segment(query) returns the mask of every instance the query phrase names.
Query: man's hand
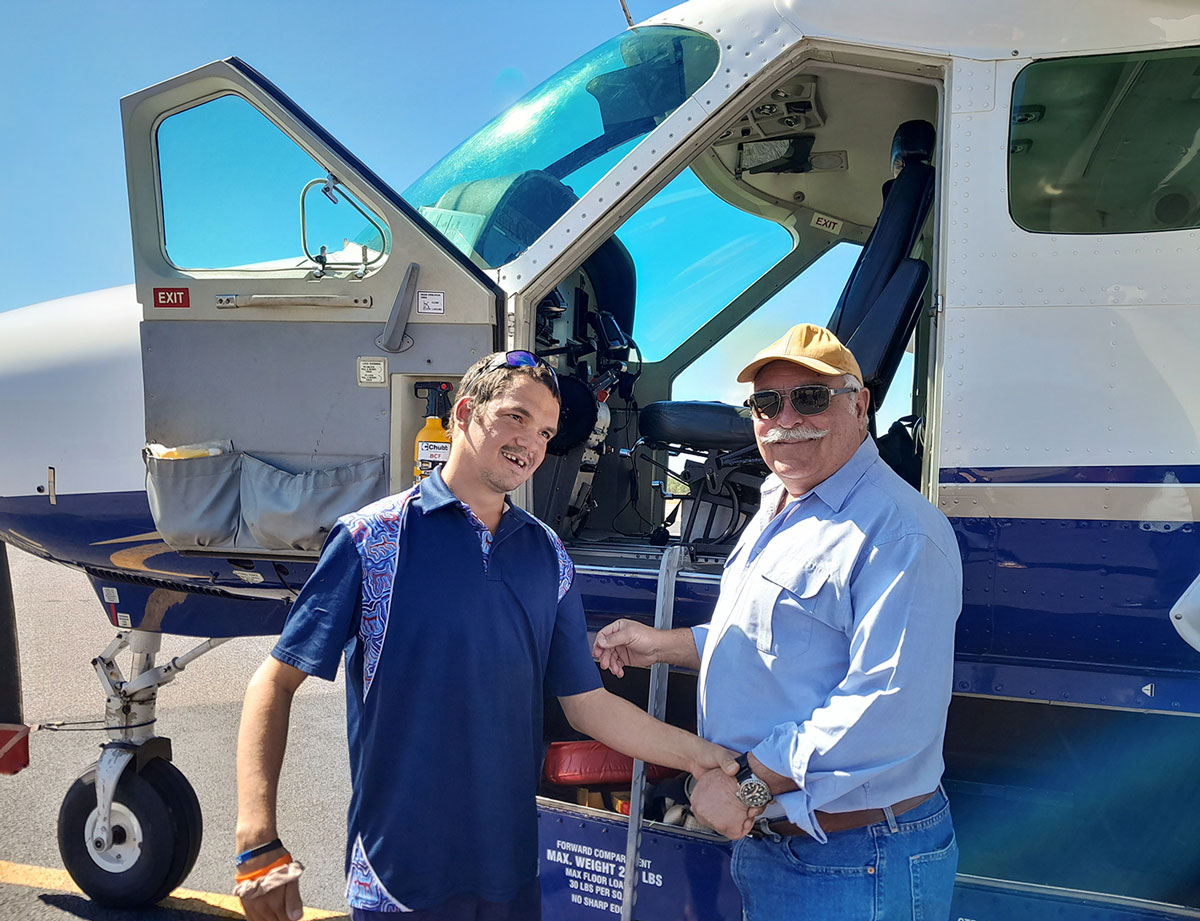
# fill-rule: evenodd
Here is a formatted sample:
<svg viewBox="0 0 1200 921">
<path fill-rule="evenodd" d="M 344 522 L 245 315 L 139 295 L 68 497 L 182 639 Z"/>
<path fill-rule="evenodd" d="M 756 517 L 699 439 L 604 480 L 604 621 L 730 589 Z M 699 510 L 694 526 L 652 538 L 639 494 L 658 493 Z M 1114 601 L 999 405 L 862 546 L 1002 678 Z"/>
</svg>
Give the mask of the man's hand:
<svg viewBox="0 0 1200 921">
<path fill-rule="evenodd" d="M 303 915 L 303 905 L 300 894 L 298 880 L 293 880 L 285 885 L 268 891 L 260 895 L 241 899 L 242 907 L 248 921 L 298 921 Z M 287 852 L 282 848 L 278 848 L 239 867 L 239 871 L 243 873 L 251 872 L 266 867 L 280 859 Z"/>
<path fill-rule="evenodd" d="M 689 771 L 698 778 L 702 774 L 712 770 L 717 770 L 732 777 L 736 776 L 740 769 L 737 763 L 737 753 L 701 738 L 697 738 L 698 751 L 695 757 L 695 764 Z"/>
<path fill-rule="evenodd" d="M 714 769 L 697 776 L 697 780 L 690 797 L 692 812 L 703 822 L 718 832 L 733 840 L 745 837 L 753 827 L 754 821 L 763 812 L 762 808 L 748 808 L 737 796 L 738 785 L 734 777 L 722 770 Z"/>
<path fill-rule="evenodd" d="M 657 630 L 633 621 L 622 619 L 609 624 L 597 634 L 593 649 L 593 653 L 602 669 L 606 669 L 618 677 L 622 677 L 626 666 L 648 667 L 660 661 L 657 649 Z"/>
<path fill-rule="evenodd" d="M 303 915 L 303 906 L 300 894 L 298 881 L 294 881 L 254 898 L 246 898 L 241 900 L 242 907 L 248 921 L 299 921 Z"/>
</svg>

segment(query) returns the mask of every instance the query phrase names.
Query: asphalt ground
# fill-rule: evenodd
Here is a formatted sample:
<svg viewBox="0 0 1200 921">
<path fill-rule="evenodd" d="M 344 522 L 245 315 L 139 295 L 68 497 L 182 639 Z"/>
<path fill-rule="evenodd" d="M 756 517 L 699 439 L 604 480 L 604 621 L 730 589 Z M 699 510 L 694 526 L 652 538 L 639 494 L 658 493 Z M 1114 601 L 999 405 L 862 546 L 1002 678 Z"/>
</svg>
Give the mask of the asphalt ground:
<svg viewBox="0 0 1200 921">
<path fill-rule="evenodd" d="M 97 758 L 103 734 L 90 728 L 83 731 L 36 731 L 30 736 L 31 766 L 14 776 L 0 776 L 0 919 L 133 919 L 157 921 L 241 916 L 231 896 L 236 806 L 235 761 L 236 735 L 245 685 L 274 642 L 272 637 L 236 639 L 195 660 L 159 693 L 157 732 L 172 740 L 174 762 L 196 789 L 204 816 L 204 838 L 195 867 L 181 888 L 157 908 L 136 912 L 100 909 L 74 889 L 57 851 L 56 821 L 63 797 L 75 778 Z M 96 720 L 103 716 L 104 696 L 90 660 L 105 649 L 116 633 L 83 574 L 9 548 L 8 552 L 16 605 L 25 723 Z M 301 686 L 294 705 L 280 794 L 280 833 L 293 855 L 307 866 L 300 888 L 311 918 L 344 917 L 342 861 L 349 782 L 344 723 L 344 689 L 340 678 L 335 684 L 310 679 Z M 160 662 L 191 649 L 197 640 L 165 635 Z"/>
</svg>

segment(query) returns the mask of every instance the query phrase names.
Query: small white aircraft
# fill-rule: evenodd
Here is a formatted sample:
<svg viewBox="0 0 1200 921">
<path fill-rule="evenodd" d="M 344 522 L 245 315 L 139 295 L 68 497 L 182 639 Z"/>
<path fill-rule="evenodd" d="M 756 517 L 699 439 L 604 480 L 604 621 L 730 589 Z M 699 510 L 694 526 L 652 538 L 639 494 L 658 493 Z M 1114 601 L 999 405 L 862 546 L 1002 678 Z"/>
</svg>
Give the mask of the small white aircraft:
<svg viewBox="0 0 1200 921">
<path fill-rule="evenodd" d="M 117 637 L 97 658 L 110 742 L 67 794 L 59 820 L 63 861 L 87 894 L 110 905 L 150 904 L 184 880 L 200 845 L 199 803 L 154 729 L 156 689 L 226 637 L 277 632 L 335 516 L 411 483 L 427 381 L 454 383 L 474 358 L 498 348 L 531 349 L 558 365 L 565 397 L 561 435 L 522 500 L 569 544 L 593 628 L 619 615 L 679 626 L 708 619 L 724 554 L 755 507 L 762 469 L 730 372 L 795 321 L 826 322 L 859 356 L 878 411 L 886 394 L 902 418 L 875 431 L 886 459 L 952 520 L 966 573 L 946 759 L 962 854 L 955 918 L 1181 919 L 1200 915 L 1200 796 L 1193 776 L 1200 743 L 1200 295 L 1200 12 L 1183 0 L 1016 0 L 1003 4 L 812 0 L 692 0 L 606 41 L 538 87 L 398 194 L 275 86 L 238 58 L 211 63 L 122 100 L 136 284 L 0 314 L 0 540 L 86 572 Z M 630 821 L 549 777 L 541 796 L 546 917 L 585 920 L 617 912 L 649 919 L 741 917 L 722 840 L 655 821 L 644 824 L 637 782 Z M 613 688 L 693 726 L 694 676 L 631 674 Z M 0 766 L 24 763 L 18 684 L 0 681 Z M 16 645 L 0 581 L 0 672 L 15 677 Z M 155 663 L 162 632 L 203 638 L 192 655 Z M 566 872 L 585 850 L 595 862 L 586 880 Z M 549 713 L 549 740 L 567 738 Z M 133 651 L 128 678 L 114 659 Z M 610 844 L 631 827 L 629 850 Z"/>
</svg>

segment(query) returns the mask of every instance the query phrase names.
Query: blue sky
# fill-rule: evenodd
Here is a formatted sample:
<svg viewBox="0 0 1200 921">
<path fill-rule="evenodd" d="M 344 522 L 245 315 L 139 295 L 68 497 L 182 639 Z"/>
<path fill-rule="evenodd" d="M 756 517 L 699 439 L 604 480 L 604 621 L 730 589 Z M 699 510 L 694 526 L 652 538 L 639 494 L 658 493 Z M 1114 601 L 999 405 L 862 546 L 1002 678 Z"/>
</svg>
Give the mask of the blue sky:
<svg viewBox="0 0 1200 921">
<path fill-rule="evenodd" d="M 438 4 L 399 0 L 368 0 L 338 8 L 309 0 L 212 0 L 188 5 L 142 0 L 106 4 L 63 0 L 55 2 L 7 4 L 5 22 L 9 42 L 0 61 L 0 117 L 6 141 L 0 153 L 4 192 L 0 197 L 0 247 L 5 263 L 0 278 L 0 310 L 133 282 L 119 99 L 123 96 L 219 58 L 237 55 L 273 81 L 396 189 L 403 190 L 444 154 L 548 76 L 626 27 L 619 0 L 518 0 L 510 4 L 462 0 Z M 840 256 L 803 282 L 828 284 L 825 296 L 799 302 L 795 291 L 760 310 L 746 330 L 693 369 L 690 386 L 710 398 L 715 364 L 733 366 L 761 345 L 743 339 L 773 338 L 796 321 L 825 322 L 851 263 Z M 626 0 L 636 22 L 675 5 L 671 0 Z"/>
<path fill-rule="evenodd" d="M 626 26 L 619 0 L 521 0 L 508 4 L 462 0 L 445 3 L 375 0 L 340 6 L 303 0 L 211 0 L 187 5 L 150 0 L 109 3 L 62 1 L 5 5 L 6 50 L 0 58 L 0 121 L 5 139 L 0 164 L 5 190 L 0 197 L 0 246 L 6 268 L 0 276 L 0 310 L 133 281 L 119 104 L 120 97 L 216 59 L 238 55 L 273 81 L 397 189 L 403 189 L 437 159 L 538 82 Z M 675 4 L 661 0 L 626 0 L 636 22 Z"/>
</svg>

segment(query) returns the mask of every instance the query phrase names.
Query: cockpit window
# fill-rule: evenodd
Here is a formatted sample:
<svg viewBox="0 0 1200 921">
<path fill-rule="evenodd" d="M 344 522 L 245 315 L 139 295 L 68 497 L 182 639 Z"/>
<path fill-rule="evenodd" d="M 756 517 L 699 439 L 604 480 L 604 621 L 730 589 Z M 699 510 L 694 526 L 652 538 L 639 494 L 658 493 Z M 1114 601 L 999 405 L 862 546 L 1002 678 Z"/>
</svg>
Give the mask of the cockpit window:
<svg viewBox="0 0 1200 921">
<path fill-rule="evenodd" d="M 681 173 L 629 218 L 616 234 L 629 251 L 636 266 L 638 310 L 633 325 L 633 335 L 646 361 L 663 359 L 794 248 L 793 236 L 780 223 L 739 209 L 717 195 L 690 168 Z"/>
<path fill-rule="evenodd" d="M 519 255 L 642 138 L 675 110 L 713 74 L 719 57 L 718 45 L 706 35 L 679 27 L 653 26 L 628 31 L 596 48 L 539 86 L 445 157 L 405 191 L 404 195 L 451 243 L 485 267 L 496 268 Z"/>
<path fill-rule="evenodd" d="M 1200 48 L 1043 60 L 1026 66 L 1014 81 L 1009 149 L 1010 210 L 1015 223 L 1031 232 L 1079 234 L 1138 233 L 1200 227 Z"/>
</svg>

